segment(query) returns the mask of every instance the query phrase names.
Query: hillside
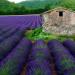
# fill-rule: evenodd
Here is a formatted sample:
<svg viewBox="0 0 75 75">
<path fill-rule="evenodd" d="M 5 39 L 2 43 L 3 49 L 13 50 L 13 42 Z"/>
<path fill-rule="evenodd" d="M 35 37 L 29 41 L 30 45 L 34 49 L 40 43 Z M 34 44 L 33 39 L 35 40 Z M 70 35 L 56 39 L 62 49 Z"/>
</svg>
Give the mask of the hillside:
<svg viewBox="0 0 75 75">
<path fill-rule="evenodd" d="M 75 0 L 45 0 L 39 1 L 41 0 L 34 0 L 36 1 L 33 0 L 31 1 L 25 1 L 18 3 L 19 5 L 24 6 L 30 8 L 35 8 L 36 9 L 41 8 L 45 8 L 45 6 L 49 5 L 51 9 L 52 8 L 58 6 L 63 6 L 67 8 L 71 8 L 71 9 L 75 10 Z"/>
<path fill-rule="evenodd" d="M 40 8 L 44 8 L 47 4 L 53 6 L 53 5 L 57 5 L 60 1 L 61 0 L 42 0 L 44 1 L 34 0 L 36 1 L 32 0 L 34 1 L 24 1 L 20 3 L 18 3 L 19 5 L 24 6 L 30 8 L 38 8 L 36 9 Z"/>
<path fill-rule="evenodd" d="M 7 0 L 0 0 L 0 15 L 10 15 L 8 14 L 14 15 L 18 15 L 31 14 L 39 14 L 46 11 L 54 8 L 58 6 L 62 6 L 68 8 L 69 8 L 75 11 L 75 0 L 34 0 L 28 1 L 30 0 L 19 2 L 21 3 L 14 3 L 10 2 Z"/>
</svg>

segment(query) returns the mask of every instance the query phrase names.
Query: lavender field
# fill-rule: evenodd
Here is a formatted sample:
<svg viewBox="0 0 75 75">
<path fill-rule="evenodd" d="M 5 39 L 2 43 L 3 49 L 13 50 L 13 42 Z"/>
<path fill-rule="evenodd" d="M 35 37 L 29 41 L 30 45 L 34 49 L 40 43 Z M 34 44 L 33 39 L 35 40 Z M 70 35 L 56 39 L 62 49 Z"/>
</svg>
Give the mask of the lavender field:
<svg viewBox="0 0 75 75">
<path fill-rule="evenodd" d="M 46 41 L 42 39 L 36 40 L 34 42 L 31 40 L 29 40 L 26 36 L 25 38 L 25 33 L 26 31 L 31 29 L 35 29 L 42 26 L 42 19 L 40 15 L 21 15 L 17 16 L 13 15 L 15 16 L 0 16 L 0 75 L 75 75 L 75 41 L 69 39 L 65 40 L 62 42 L 56 39 L 51 40 L 51 38 L 47 43 Z"/>
<path fill-rule="evenodd" d="M 38 13 L 37 15 L 33 14 L 34 15 L 11 15 L 7 16 L 9 15 L 1 16 L 0 17 L 0 25 L 5 26 L 19 26 L 21 28 L 27 28 L 25 27 L 32 29 L 37 28 L 35 27 L 40 27 L 42 24 L 42 18 Z"/>
</svg>

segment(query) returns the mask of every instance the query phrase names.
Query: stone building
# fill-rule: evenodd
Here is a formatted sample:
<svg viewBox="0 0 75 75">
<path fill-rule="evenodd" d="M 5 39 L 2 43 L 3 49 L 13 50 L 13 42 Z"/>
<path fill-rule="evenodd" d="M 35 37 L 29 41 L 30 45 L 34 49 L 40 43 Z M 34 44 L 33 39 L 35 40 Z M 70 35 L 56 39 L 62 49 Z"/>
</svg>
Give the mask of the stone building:
<svg viewBox="0 0 75 75">
<path fill-rule="evenodd" d="M 75 12 L 71 10 L 61 7 L 57 7 L 57 8 L 47 11 L 41 14 L 42 16 L 43 22 L 42 20 L 43 24 L 42 26 L 43 28 L 43 32 L 51 33 L 56 34 L 65 34 L 70 35 L 75 34 Z"/>
</svg>

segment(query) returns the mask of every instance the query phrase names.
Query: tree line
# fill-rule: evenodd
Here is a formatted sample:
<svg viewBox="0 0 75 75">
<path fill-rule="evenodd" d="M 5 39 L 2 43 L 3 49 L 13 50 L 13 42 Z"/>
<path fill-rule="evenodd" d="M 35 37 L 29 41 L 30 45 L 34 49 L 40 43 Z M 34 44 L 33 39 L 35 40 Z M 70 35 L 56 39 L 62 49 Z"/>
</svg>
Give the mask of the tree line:
<svg viewBox="0 0 75 75">
<path fill-rule="evenodd" d="M 38 8 L 34 9 L 25 7 L 26 6 L 21 6 L 17 4 L 10 2 L 6 0 L 0 0 L 0 15 L 18 15 L 31 14 L 39 14 L 51 9 L 57 6 L 63 6 L 64 7 L 73 9 L 75 12 L 75 2 L 70 3 L 72 2 L 68 2 L 68 0 L 67 1 L 67 2 L 64 0 L 63 1 L 63 3 L 62 1 L 59 5 L 59 3 L 51 4 L 46 4 L 44 8 Z"/>
<path fill-rule="evenodd" d="M 12 3 L 6 0 L 0 0 L 0 15 L 18 15 L 31 14 L 36 14 L 34 13 L 39 14 L 45 11 L 49 8 L 48 5 L 44 8 L 40 8 L 36 9 L 26 8 L 25 6 L 21 6 L 14 3 Z"/>
</svg>

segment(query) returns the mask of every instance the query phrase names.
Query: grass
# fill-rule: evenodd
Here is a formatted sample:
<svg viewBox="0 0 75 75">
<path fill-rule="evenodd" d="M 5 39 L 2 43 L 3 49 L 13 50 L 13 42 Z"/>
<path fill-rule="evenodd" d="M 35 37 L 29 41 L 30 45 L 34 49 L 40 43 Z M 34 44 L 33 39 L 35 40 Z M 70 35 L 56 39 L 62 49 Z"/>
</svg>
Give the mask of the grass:
<svg viewBox="0 0 75 75">
<path fill-rule="evenodd" d="M 49 33 L 51 34 L 43 32 L 42 33 L 42 28 L 38 28 L 36 29 L 27 31 L 25 34 L 25 38 L 26 37 L 31 40 L 34 41 L 40 39 L 42 39 L 48 41 L 53 39 L 57 39 L 58 40 L 63 41 L 67 39 L 70 39 L 75 40 L 75 35 L 67 36 L 69 35 L 56 35 Z"/>
</svg>

